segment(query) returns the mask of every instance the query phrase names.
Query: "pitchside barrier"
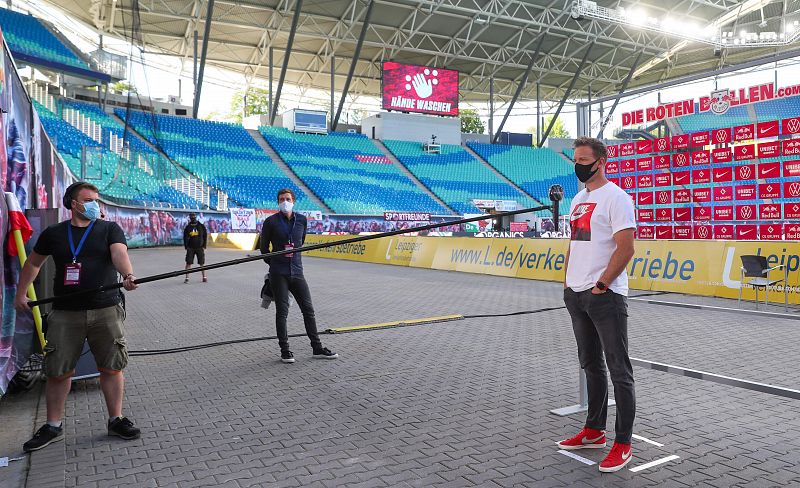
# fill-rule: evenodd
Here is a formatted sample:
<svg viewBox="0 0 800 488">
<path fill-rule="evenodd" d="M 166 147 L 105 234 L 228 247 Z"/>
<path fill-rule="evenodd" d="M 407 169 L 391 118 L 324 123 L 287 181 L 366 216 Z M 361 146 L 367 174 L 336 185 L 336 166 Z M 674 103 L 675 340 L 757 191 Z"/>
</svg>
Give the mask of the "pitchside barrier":
<svg viewBox="0 0 800 488">
<path fill-rule="evenodd" d="M 382 264 L 483 274 L 539 280 L 562 281 L 564 276 L 565 254 L 569 241 L 561 239 L 520 239 L 452 237 L 420 237 L 404 236 L 379 239 L 331 247 L 307 252 L 309 256 Z M 636 253 L 628 267 L 631 289 L 682 293 L 713 297 L 734 298 L 739 297 L 741 254 L 766 255 L 771 265 L 782 264 L 788 267 L 789 303 L 800 304 L 800 242 L 791 241 L 771 242 L 736 241 L 661 241 L 641 240 L 636 242 Z M 255 241 L 255 234 L 219 234 L 211 240 L 218 245 L 250 249 Z M 352 237 L 341 236 L 307 235 L 306 245 L 334 242 Z M 770 296 L 776 303 L 783 301 L 784 284 L 777 284 Z M 746 287 L 743 296 L 751 301 L 755 298 L 755 290 Z"/>
</svg>

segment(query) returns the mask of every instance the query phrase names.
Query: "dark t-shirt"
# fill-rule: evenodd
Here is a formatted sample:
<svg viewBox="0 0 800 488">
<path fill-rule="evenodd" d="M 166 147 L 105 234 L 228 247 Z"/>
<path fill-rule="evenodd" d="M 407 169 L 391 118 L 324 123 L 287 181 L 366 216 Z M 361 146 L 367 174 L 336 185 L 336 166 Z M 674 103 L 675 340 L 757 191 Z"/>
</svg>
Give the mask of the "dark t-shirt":
<svg viewBox="0 0 800 488">
<path fill-rule="evenodd" d="M 54 294 L 58 296 L 79 291 L 94 289 L 117 282 L 117 272 L 112 263 L 110 245 L 116 243 L 127 244 L 123 231 L 117 223 L 97 219 L 78 254 L 77 262 L 81 264 L 80 281 L 79 285 L 64 285 L 65 265 L 72 263 L 72 254 L 69 243 L 67 226 L 71 224 L 69 220 L 49 227 L 42 232 L 33 248 L 39 255 L 52 256 L 55 264 Z M 53 305 L 54 309 L 69 310 L 83 310 L 104 308 L 118 304 L 121 300 L 121 290 L 116 289 L 108 291 L 85 295 L 65 300 L 56 300 Z M 72 226 L 73 243 L 77 247 L 87 228 Z"/>
</svg>

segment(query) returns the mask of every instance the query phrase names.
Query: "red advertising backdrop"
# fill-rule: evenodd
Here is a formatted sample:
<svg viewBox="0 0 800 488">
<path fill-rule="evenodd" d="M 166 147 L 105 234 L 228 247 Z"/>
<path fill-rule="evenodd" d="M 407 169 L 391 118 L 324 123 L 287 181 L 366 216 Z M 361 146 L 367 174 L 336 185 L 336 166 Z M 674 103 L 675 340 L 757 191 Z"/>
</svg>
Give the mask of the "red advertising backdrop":
<svg viewBox="0 0 800 488">
<path fill-rule="evenodd" d="M 388 61 L 383 63 L 382 89 L 383 109 L 451 116 L 456 116 L 460 113 L 458 107 L 459 93 L 459 71 L 430 67 L 407 65 Z"/>
</svg>

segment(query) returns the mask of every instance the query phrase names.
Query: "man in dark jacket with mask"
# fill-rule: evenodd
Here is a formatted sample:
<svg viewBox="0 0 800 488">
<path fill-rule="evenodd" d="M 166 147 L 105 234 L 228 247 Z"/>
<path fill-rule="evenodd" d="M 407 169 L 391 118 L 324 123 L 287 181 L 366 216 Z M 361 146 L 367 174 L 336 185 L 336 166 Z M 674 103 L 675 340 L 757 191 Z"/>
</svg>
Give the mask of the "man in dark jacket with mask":
<svg viewBox="0 0 800 488">
<path fill-rule="evenodd" d="M 285 363 L 294 363 L 293 353 L 289 350 L 287 326 L 289 303 L 289 292 L 293 295 L 301 309 L 307 334 L 311 342 L 314 358 L 325 359 L 338 359 L 337 354 L 322 346 L 317 330 L 314 311 L 308 286 L 303 274 L 303 268 L 301 260 L 301 253 L 288 253 L 283 255 L 264 259 L 269 265 L 269 280 L 276 307 L 276 327 L 281 353 L 281 360 Z M 277 195 L 280 211 L 265 220 L 260 235 L 260 249 L 262 254 L 296 248 L 303 246 L 307 230 L 307 217 L 292 211 L 296 194 L 290 189 L 281 189 Z"/>
<path fill-rule="evenodd" d="M 205 226 L 198 221 L 195 213 L 189 214 L 189 222 L 184 230 L 183 237 L 184 246 L 186 250 L 186 257 L 185 259 L 186 265 L 185 269 L 189 270 L 194 262 L 195 255 L 197 258 L 197 264 L 202 267 L 205 263 L 205 254 L 204 252 L 207 247 L 207 232 Z M 202 282 L 208 282 L 205 270 L 202 270 Z M 189 277 L 187 272 L 184 283 L 189 283 Z"/>
</svg>

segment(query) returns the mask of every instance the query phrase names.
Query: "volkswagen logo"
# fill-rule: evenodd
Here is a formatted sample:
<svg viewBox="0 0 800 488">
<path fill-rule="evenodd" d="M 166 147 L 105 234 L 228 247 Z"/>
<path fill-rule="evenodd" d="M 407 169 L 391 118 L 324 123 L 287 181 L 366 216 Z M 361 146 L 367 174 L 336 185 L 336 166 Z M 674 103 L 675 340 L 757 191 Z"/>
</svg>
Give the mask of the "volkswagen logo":
<svg viewBox="0 0 800 488">
<path fill-rule="evenodd" d="M 793 133 L 800 131 L 800 120 L 796 119 L 790 119 L 787 124 L 787 126 L 788 132 Z"/>
<path fill-rule="evenodd" d="M 751 171 L 749 166 L 741 166 L 739 169 L 739 174 L 741 179 L 749 179 L 751 175 Z"/>
<path fill-rule="evenodd" d="M 748 206 L 744 207 L 742 207 L 740 211 L 740 217 L 745 220 L 749 220 L 752 216 L 752 208 Z"/>
<path fill-rule="evenodd" d="M 666 145 L 666 140 L 662 139 L 659 139 L 657 143 L 657 148 L 662 151 L 666 149 L 667 143 Z"/>
<path fill-rule="evenodd" d="M 659 201 L 662 205 L 663 204 L 667 203 L 668 199 L 668 196 L 666 192 L 660 192 L 659 195 Z"/>
<path fill-rule="evenodd" d="M 685 164 L 686 160 L 686 156 L 683 154 L 677 154 L 675 157 L 676 163 L 677 165 L 681 165 Z"/>
<path fill-rule="evenodd" d="M 609 147 L 608 148 L 608 157 L 616 157 L 616 146 L 611 146 Z"/>
<path fill-rule="evenodd" d="M 631 188 L 634 186 L 634 181 L 632 177 L 626 177 L 625 179 L 625 183 L 626 187 Z"/>
<path fill-rule="evenodd" d="M 795 182 L 790 184 L 789 188 L 789 192 L 792 197 L 795 197 L 800 196 L 800 183 Z"/>
<path fill-rule="evenodd" d="M 708 236 L 708 228 L 706 227 L 699 227 L 697 233 L 698 231 L 698 236 L 703 239 L 707 238 Z"/>
<path fill-rule="evenodd" d="M 728 137 L 727 131 L 723 130 L 720 130 L 716 132 L 715 139 L 719 142 L 721 143 L 727 141 Z"/>
</svg>

